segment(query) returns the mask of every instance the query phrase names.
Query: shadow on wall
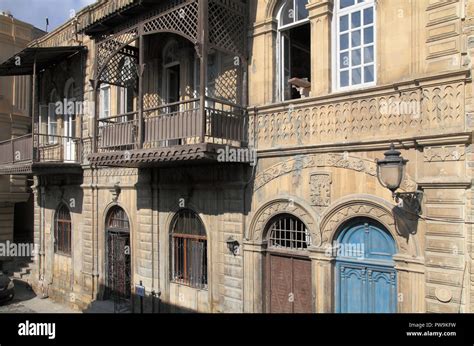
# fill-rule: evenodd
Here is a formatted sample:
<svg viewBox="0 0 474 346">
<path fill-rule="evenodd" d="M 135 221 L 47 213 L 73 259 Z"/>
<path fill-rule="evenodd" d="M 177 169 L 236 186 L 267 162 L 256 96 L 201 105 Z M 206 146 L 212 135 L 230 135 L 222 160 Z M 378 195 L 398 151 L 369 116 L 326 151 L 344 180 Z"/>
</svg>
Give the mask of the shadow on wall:
<svg viewBox="0 0 474 346">
<path fill-rule="evenodd" d="M 396 228 L 398 232 L 406 241 L 408 243 L 410 235 L 415 235 L 418 231 L 419 216 L 415 213 L 406 207 L 402 208 L 396 206 L 392 209 L 392 213 L 395 221 Z"/>
<path fill-rule="evenodd" d="M 83 176 L 58 176 L 58 180 L 54 184 L 48 184 L 45 188 L 45 197 L 40 192 L 37 196 L 37 204 L 42 208 L 52 210 L 56 210 L 61 202 L 67 205 L 71 213 L 80 214 L 82 213 L 82 208 L 84 196 L 84 193 L 81 187 L 83 183 Z"/>
<path fill-rule="evenodd" d="M 225 210 L 225 213 L 243 213 L 247 216 L 250 210 L 253 185 L 251 181 L 255 178 L 252 174 L 252 167 L 246 164 L 228 164 L 224 165 L 214 164 L 203 164 L 191 166 L 183 166 L 176 168 L 166 168 L 154 169 L 140 170 L 138 186 L 142 185 L 150 188 L 146 189 L 137 188 L 137 206 L 138 210 L 151 208 L 149 200 L 151 188 L 156 181 L 159 190 L 158 197 L 160 201 L 157 205 L 153 205 L 153 210 L 166 213 L 173 213 L 180 209 L 185 208 L 180 204 L 181 200 L 184 206 L 191 204 L 196 204 L 205 200 L 209 192 L 217 195 L 219 200 L 225 203 L 225 206 L 219 205 L 211 209 Z M 229 191 L 229 187 L 235 190 L 236 194 L 222 199 L 221 194 Z M 168 195 L 174 198 L 163 203 L 163 189 Z M 201 210 L 204 214 L 216 216 L 209 210 Z M 195 189 L 197 185 L 206 186 L 206 188 Z M 241 200 L 245 198 L 245 203 Z"/>
<path fill-rule="evenodd" d="M 108 313 L 112 314 L 121 313 L 132 313 L 139 314 L 143 312 L 147 314 L 158 313 L 197 313 L 196 311 L 184 308 L 162 301 L 160 297 L 157 295 L 146 294 L 145 297 L 139 297 L 136 293 L 132 293 L 130 298 L 126 299 L 121 297 L 120 293 L 114 292 L 109 293 L 110 298 L 108 299 L 95 300 L 84 309 L 81 311 L 84 313 Z M 109 289 L 101 284 L 100 292 L 104 292 Z M 143 299 L 143 303 L 141 302 L 141 298 Z"/>
</svg>

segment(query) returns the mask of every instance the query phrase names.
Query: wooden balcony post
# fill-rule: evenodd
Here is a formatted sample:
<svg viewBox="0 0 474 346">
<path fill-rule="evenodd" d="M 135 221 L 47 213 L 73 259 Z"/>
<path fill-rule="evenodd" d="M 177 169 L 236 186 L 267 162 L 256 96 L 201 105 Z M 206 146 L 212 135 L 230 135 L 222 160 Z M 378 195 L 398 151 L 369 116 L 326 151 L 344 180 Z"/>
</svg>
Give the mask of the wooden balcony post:
<svg viewBox="0 0 474 346">
<path fill-rule="evenodd" d="M 139 74 L 138 79 L 138 98 L 137 102 L 138 108 L 138 148 L 141 149 L 143 148 L 143 137 L 144 139 L 143 133 L 144 125 L 143 112 L 144 104 L 143 100 L 144 86 L 144 82 L 143 78 L 145 67 L 145 37 L 143 34 L 143 23 L 139 28 L 139 65 L 138 70 Z"/>
<path fill-rule="evenodd" d="M 37 68 L 36 57 L 35 55 L 33 66 L 32 84 L 31 103 L 32 131 L 32 162 L 35 162 L 38 158 L 39 160 L 38 155 L 35 155 L 34 134 L 35 136 L 35 121 L 37 125 L 36 131 L 37 141 L 37 145 L 39 148 L 39 126 L 41 125 L 36 122 L 36 106 L 35 108 L 36 100 L 37 77 Z M 38 117 L 38 122 L 39 120 L 39 115 Z M 13 159 L 14 161 L 14 156 Z"/>
<path fill-rule="evenodd" d="M 98 134 L 99 112 L 99 85 L 100 85 L 97 80 L 93 81 L 92 80 L 93 89 L 94 109 L 94 113 L 92 129 L 92 148 L 91 148 L 93 153 L 97 153 L 98 151 L 98 138 L 99 132 Z"/>
<path fill-rule="evenodd" d="M 209 0 L 199 0 L 199 23 L 200 47 L 200 56 L 201 60 L 200 69 L 200 113 L 202 118 L 201 129 L 201 143 L 205 143 L 206 131 L 206 88 L 207 82 L 208 48 L 208 37 L 209 27 L 208 20 Z"/>
</svg>

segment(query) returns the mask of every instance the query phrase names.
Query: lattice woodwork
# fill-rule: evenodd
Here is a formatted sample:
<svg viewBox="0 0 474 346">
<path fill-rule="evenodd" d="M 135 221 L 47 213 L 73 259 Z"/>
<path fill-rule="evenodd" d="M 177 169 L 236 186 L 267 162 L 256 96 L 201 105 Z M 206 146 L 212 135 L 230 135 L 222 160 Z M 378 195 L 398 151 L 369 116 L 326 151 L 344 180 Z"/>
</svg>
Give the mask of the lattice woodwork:
<svg viewBox="0 0 474 346">
<path fill-rule="evenodd" d="M 124 86 L 128 84 L 130 80 L 136 80 L 137 76 L 138 54 L 138 50 L 131 46 L 125 46 L 138 38 L 138 28 L 134 28 L 120 34 L 104 38 L 97 43 L 97 64 L 96 69 L 97 79 L 102 82 Z M 123 71 L 123 61 L 126 56 L 130 56 L 133 65 Z"/>
<path fill-rule="evenodd" d="M 164 32 L 164 31 L 177 33 L 182 35 L 193 42 L 197 42 L 198 32 L 198 21 L 199 17 L 198 10 L 199 8 L 197 0 L 196 1 L 188 2 L 175 7 L 174 9 L 160 14 L 156 17 L 144 23 L 144 34 L 150 34 L 158 32 Z"/>
<path fill-rule="evenodd" d="M 233 53 L 241 57 L 245 55 L 245 41 L 246 31 L 245 27 L 246 23 L 245 6 L 239 1 L 215 0 L 211 0 L 209 3 L 209 42 L 212 47 L 226 52 Z"/>
</svg>

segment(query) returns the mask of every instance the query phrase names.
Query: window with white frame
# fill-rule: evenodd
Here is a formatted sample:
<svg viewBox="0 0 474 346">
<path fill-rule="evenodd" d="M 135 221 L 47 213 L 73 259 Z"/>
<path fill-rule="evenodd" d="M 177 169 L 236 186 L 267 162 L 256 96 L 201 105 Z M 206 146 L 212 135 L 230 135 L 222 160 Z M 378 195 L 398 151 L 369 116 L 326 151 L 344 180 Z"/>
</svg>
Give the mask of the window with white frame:
<svg viewBox="0 0 474 346">
<path fill-rule="evenodd" d="M 278 84 L 277 88 L 280 100 L 284 101 L 287 100 L 302 98 L 302 90 L 297 87 L 299 85 L 309 84 L 311 76 L 311 60 L 310 47 L 311 37 L 310 30 L 309 13 L 306 7 L 308 0 L 283 0 L 278 15 L 278 36 L 277 40 L 278 54 L 278 71 L 277 76 Z"/>
<path fill-rule="evenodd" d="M 335 43 L 337 48 L 336 61 L 337 66 L 336 71 L 336 81 L 337 89 L 342 89 L 374 85 L 376 81 L 376 71 L 375 16 L 375 5 L 374 0 L 336 0 L 335 33 Z"/>
<path fill-rule="evenodd" d="M 57 102 L 59 101 L 59 97 L 56 89 L 53 89 L 50 94 L 50 101 L 48 105 L 48 119 L 47 124 L 48 144 L 56 144 L 58 141 L 58 130 L 57 115 L 58 117 L 57 110 Z"/>
<path fill-rule="evenodd" d="M 100 110 L 99 115 L 100 119 L 102 119 L 110 117 L 110 86 L 107 84 L 103 84 L 100 88 Z"/>
</svg>

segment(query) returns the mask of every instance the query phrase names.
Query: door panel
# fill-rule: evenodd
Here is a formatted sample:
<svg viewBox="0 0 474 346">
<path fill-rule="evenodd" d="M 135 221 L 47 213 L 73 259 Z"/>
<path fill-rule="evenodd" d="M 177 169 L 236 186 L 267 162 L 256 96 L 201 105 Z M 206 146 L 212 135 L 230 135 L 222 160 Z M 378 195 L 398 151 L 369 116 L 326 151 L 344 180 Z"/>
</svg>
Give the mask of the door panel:
<svg viewBox="0 0 474 346">
<path fill-rule="evenodd" d="M 338 273 L 337 312 L 346 313 L 392 313 L 396 312 L 396 273 L 394 269 L 374 266 L 369 264 L 365 265 L 359 265 L 348 263 L 338 263 L 336 269 Z"/>
<path fill-rule="evenodd" d="M 269 258 L 270 263 L 269 268 L 269 291 L 267 297 L 269 297 L 269 312 L 274 313 L 313 313 L 311 275 L 311 261 L 303 259 L 276 255 L 271 254 Z"/>
<path fill-rule="evenodd" d="M 385 271 L 374 270 L 369 272 L 369 297 L 371 297 L 370 311 L 377 313 L 388 313 L 395 312 L 396 308 L 396 295 L 395 286 L 396 288 L 395 276 L 393 272 Z"/>
<path fill-rule="evenodd" d="M 336 262 L 336 311 L 344 313 L 394 313 L 397 309 L 397 290 L 396 271 L 394 267 L 393 256 L 396 252 L 395 242 L 387 230 L 383 226 L 372 220 L 360 219 L 358 221 L 345 229 L 338 238 L 338 242 L 343 249 L 350 248 L 364 248 L 364 257 L 358 257 L 355 253 L 342 251 Z"/>
<path fill-rule="evenodd" d="M 294 309 L 293 313 L 312 313 L 312 300 L 311 269 L 311 261 L 293 258 L 293 273 Z"/>
<path fill-rule="evenodd" d="M 290 258 L 278 256 L 270 256 L 270 269 L 271 273 L 270 282 L 270 311 L 273 313 L 293 313 L 293 305 L 290 298 L 290 294 L 292 294 L 292 259 Z"/>
</svg>

